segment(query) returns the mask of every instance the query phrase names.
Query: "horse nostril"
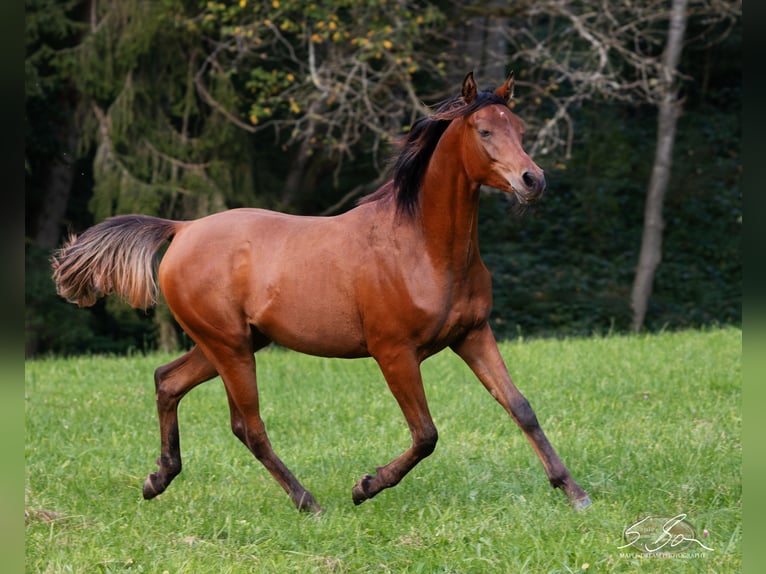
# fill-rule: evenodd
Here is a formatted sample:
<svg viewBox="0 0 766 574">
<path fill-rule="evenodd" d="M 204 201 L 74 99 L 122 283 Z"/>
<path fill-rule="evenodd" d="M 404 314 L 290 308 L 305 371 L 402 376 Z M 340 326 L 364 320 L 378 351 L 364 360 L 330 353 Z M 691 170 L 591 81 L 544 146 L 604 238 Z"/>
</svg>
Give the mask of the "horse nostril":
<svg viewBox="0 0 766 574">
<path fill-rule="evenodd" d="M 531 191 L 541 191 L 544 187 L 544 175 L 539 179 L 532 173 L 527 171 L 522 174 L 522 180 L 525 186 Z"/>
</svg>

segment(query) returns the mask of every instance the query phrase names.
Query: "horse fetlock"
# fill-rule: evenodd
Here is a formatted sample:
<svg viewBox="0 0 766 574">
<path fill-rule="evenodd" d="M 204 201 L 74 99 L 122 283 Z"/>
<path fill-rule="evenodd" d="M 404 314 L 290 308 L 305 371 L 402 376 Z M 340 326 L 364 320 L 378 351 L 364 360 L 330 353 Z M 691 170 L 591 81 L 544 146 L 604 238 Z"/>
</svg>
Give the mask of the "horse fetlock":
<svg viewBox="0 0 766 574">
<path fill-rule="evenodd" d="M 549 476 L 549 482 L 553 488 L 557 488 L 565 492 L 568 497 L 572 498 L 572 479 L 567 471 L 554 471 Z"/>
<path fill-rule="evenodd" d="M 180 473 L 182 469 L 182 463 L 180 458 L 173 458 L 161 455 L 161 456 L 157 458 L 156 462 L 159 467 L 159 471 L 153 474 L 159 475 L 162 474 L 167 477 L 166 482 L 168 483 Z"/>
</svg>

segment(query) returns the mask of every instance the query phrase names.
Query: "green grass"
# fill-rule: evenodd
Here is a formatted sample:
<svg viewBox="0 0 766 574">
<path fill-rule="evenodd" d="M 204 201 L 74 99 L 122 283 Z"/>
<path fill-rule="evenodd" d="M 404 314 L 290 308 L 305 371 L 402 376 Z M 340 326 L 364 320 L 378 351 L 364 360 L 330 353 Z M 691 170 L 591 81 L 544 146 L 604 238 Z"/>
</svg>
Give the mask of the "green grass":
<svg viewBox="0 0 766 574">
<path fill-rule="evenodd" d="M 398 486 L 355 508 L 349 492 L 358 478 L 402 452 L 410 442 L 405 422 L 373 361 L 323 360 L 274 349 L 258 354 L 258 368 L 264 418 L 276 451 L 325 508 L 319 516 L 298 513 L 280 487 L 230 432 L 226 396 L 219 378 L 192 391 L 179 406 L 184 471 L 161 497 L 147 502 L 140 496 L 144 476 L 154 469 L 159 446 L 152 377 L 154 368 L 173 357 L 162 355 L 34 360 L 26 364 L 26 567 L 28 572 L 397 572 L 739 572 L 741 568 L 741 330 L 728 328 L 644 336 L 514 342 L 501 347 L 515 381 L 533 405 L 544 430 L 578 482 L 590 493 L 594 505 L 582 514 L 573 512 L 562 493 L 550 489 L 541 466 L 523 435 L 457 357 L 446 351 L 423 364 L 425 387 L 441 439 L 434 454 L 414 469 Z M 673 516 L 683 512 L 711 551 L 696 557 L 645 558 L 621 549 L 624 528 L 648 514 Z"/>
</svg>

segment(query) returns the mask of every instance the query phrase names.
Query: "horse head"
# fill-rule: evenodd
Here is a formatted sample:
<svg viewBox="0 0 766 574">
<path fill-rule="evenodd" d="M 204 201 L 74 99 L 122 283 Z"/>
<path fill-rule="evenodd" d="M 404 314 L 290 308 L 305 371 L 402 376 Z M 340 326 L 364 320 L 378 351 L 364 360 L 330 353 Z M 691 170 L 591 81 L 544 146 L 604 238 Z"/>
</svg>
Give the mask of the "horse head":
<svg viewBox="0 0 766 574">
<path fill-rule="evenodd" d="M 482 106 L 464 119 L 463 157 L 468 175 L 475 182 L 493 187 L 505 192 L 514 193 L 522 204 L 538 199 L 544 191 L 546 184 L 543 170 L 533 162 L 522 147 L 524 128 L 522 121 L 511 111 L 508 104 L 513 95 L 514 83 L 513 72 L 508 78 L 495 92 L 478 92 L 472 73 L 468 72 L 462 84 L 462 99 L 469 107 L 481 98 L 496 96 L 491 104 Z"/>
</svg>

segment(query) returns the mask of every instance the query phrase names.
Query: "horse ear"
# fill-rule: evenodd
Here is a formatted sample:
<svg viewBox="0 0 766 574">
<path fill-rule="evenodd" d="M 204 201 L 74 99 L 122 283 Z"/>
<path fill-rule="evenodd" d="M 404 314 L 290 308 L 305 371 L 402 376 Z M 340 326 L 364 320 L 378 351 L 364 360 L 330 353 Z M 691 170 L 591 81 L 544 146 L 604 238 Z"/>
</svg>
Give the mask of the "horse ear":
<svg viewBox="0 0 766 574">
<path fill-rule="evenodd" d="M 505 83 L 496 90 L 495 94 L 502 98 L 508 104 L 513 97 L 514 87 L 514 75 L 513 71 L 511 71 L 508 78 Z"/>
<path fill-rule="evenodd" d="M 463 81 L 462 88 L 462 98 L 466 104 L 470 104 L 476 99 L 477 93 L 477 87 L 473 77 L 473 73 L 471 70 L 465 77 Z"/>
</svg>

